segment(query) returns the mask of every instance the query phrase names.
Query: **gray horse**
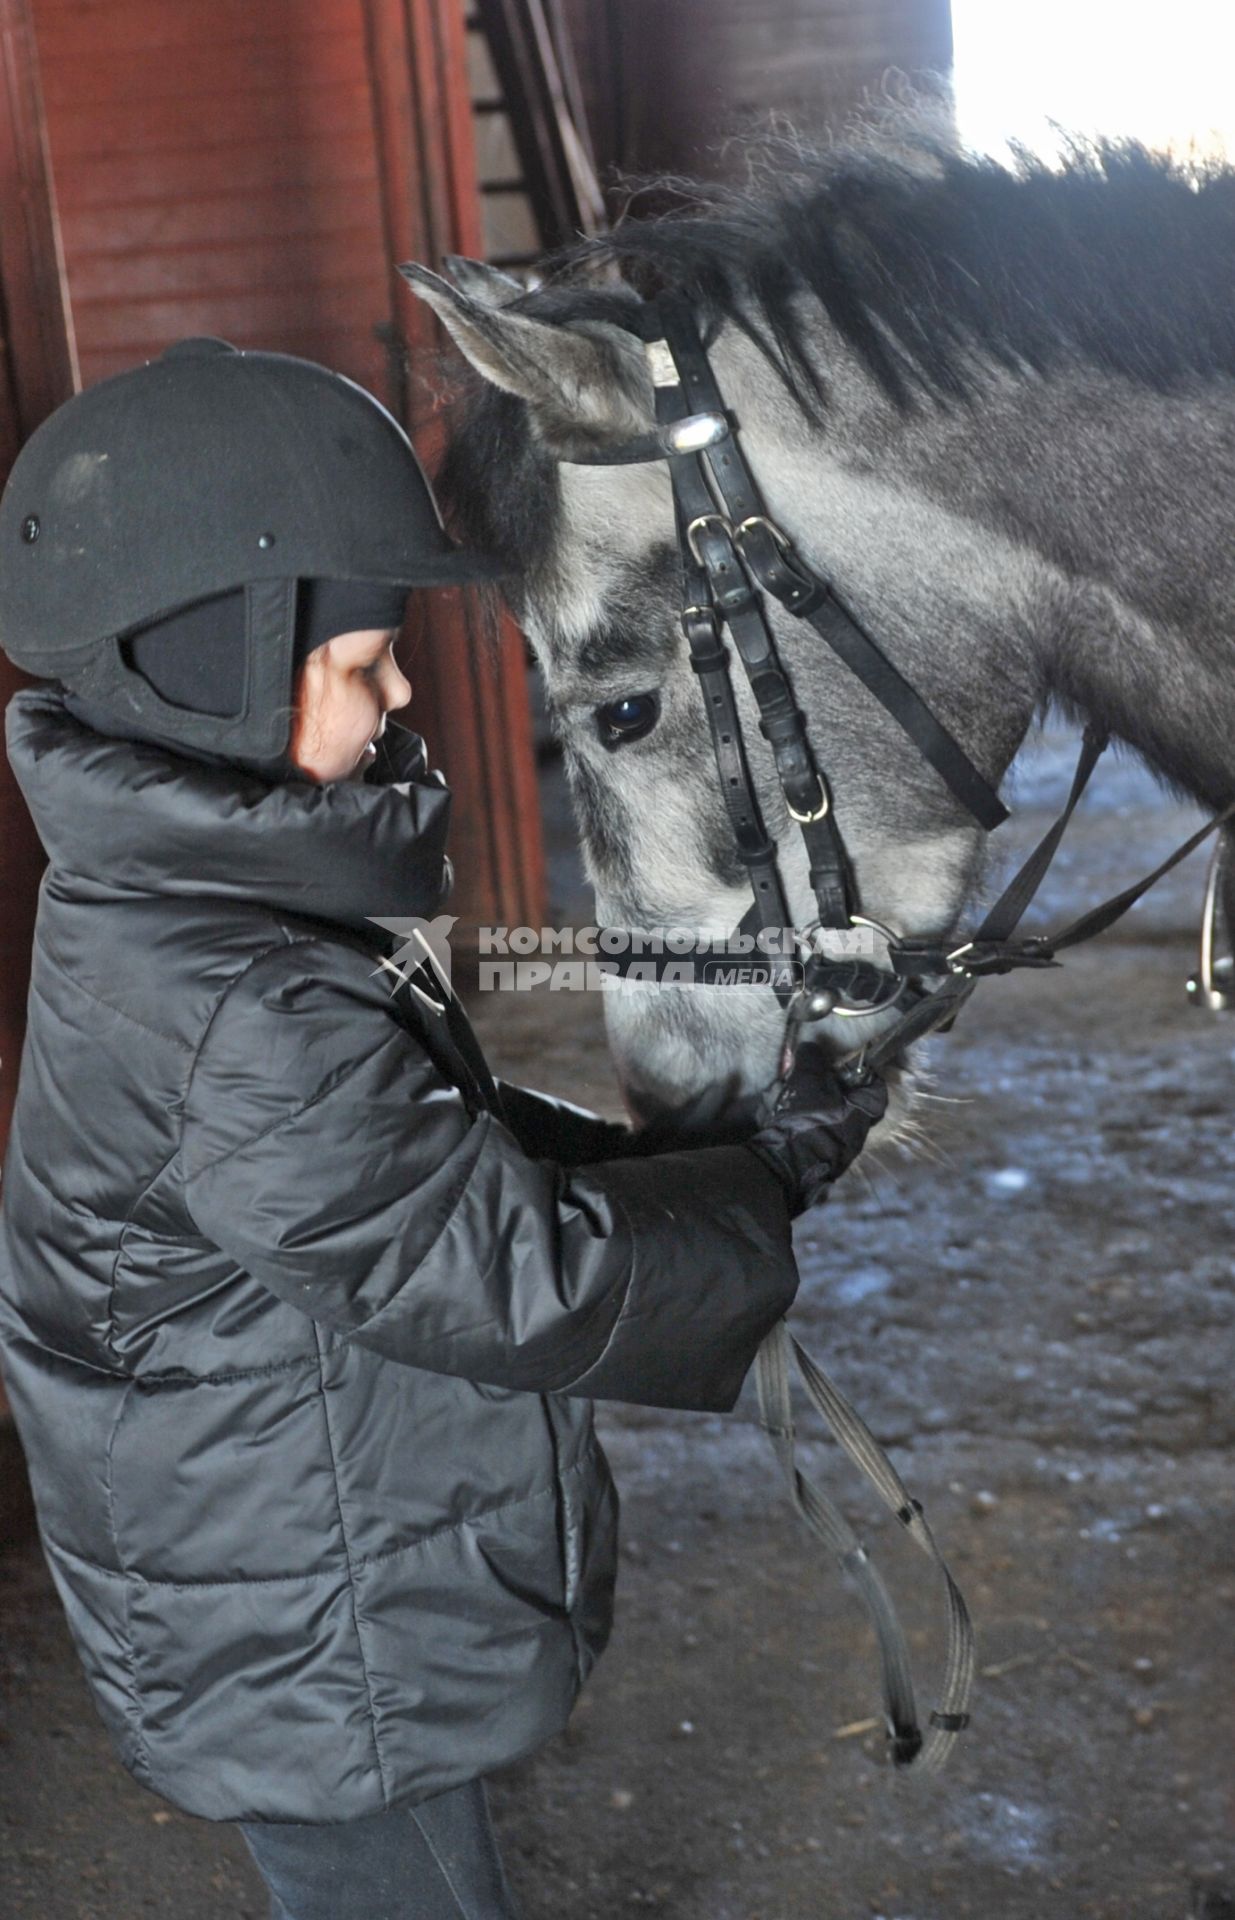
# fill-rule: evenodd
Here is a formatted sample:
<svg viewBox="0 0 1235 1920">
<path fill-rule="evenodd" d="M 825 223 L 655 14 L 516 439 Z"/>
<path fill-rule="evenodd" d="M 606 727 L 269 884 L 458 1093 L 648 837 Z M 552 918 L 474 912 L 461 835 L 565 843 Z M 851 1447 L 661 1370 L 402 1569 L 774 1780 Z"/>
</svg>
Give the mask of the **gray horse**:
<svg viewBox="0 0 1235 1920">
<path fill-rule="evenodd" d="M 1035 717 L 1051 699 L 1131 744 L 1165 780 L 1215 809 L 1235 798 L 1235 657 L 1229 625 L 1235 594 L 1235 171 L 1189 172 L 1130 145 L 1075 146 L 1063 167 L 967 159 L 926 138 L 802 159 L 742 195 L 702 190 L 683 212 L 623 226 L 608 242 L 579 250 L 532 294 L 478 263 L 451 262 L 453 285 L 416 267 L 403 269 L 480 376 L 457 421 L 442 481 L 461 528 L 519 569 L 509 597 L 536 652 L 563 745 L 600 922 L 618 927 L 691 926 L 728 934 L 751 902 L 721 803 L 699 692 L 678 622 L 682 591 L 669 481 L 664 467 L 571 464 L 649 430 L 654 390 L 632 314 L 640 295 L 671 286 L 690 297 L 769 513 L 878 640 L 993 784 L 1001 779 Z M 810 632 L 774 609 L 776 636 L 828 780 L 865 913 L 901 933 L 948 934 L 982 880 L 985 838 L 895 724 Z M 659 1114 L 721 1080 L 744 1092 L 766 1086 L 776 1067 L 784 1016 L 768 988 L 664 988 L 606 994 L 611 1045 L 632 1111 Z M 742 674 L 734 671 L 743 729 L 796 925 L 814 917 L 800 837 L 788 818 Z M 824 1024 L 818 1036 L 842 1052 L 883 1016 Z"/>
</svg>

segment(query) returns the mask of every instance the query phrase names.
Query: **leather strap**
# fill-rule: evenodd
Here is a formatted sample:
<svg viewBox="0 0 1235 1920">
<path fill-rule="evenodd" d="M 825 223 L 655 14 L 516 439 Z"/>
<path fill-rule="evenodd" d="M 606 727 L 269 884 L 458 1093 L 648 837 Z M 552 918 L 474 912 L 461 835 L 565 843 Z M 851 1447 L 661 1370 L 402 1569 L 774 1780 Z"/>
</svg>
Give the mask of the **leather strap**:
<svg viewBox="0 0 1235 1920">
<path fill-rule="evenodd" d="M 898 940 L 890 954 L 894 971 L 908 975 L 949 973 L 963 962 L 963 971 L 972 974 L 1010 971 L 1015 967 L 1052 965 L 1055 943 L 1041 939 L 1013 943 L 1012 936 L 1050 867 L 1077 806 L 1108 743 L 1108 736 L 1096 728 L 1086 727 L 1068 798 L 1062 811 L 1008 883 L 971 938 L 965 942 Z"/>
<path fill-rule="evenodd" d="M 669 462 L 686 576 L 687 605 L 682 620 L 695 664 L 707 636 L 705 622 L 710 613 L 712 630 L 700 674 L 712 676 L 704 691 L 723 792 L 732 819 L 736 802 L 741 815 L 759 817 L 764 842 L 776 852 L 763 827 L 731 692 L 717 709 L 706 698 L 721 686 L 716 652 L 724 652 L 719 626 L 728 628 L 759 708 L 761 729 L 772 750 L 779 782 L 806 844 L 812 886 L 823 925 L 846 929 L 850 923 L 852 884 L 845 853 L 809 743 L 806 727 L 756 594 L 751 586 L 725 519 L 718 514 L 700 454 L 671 456 Z M 692 410 L 680 386 L 657 388 L 658 418 L 668 423 Z M 762 924 L 765 903 L 782 910 L 781 926 L 789 925 L 780 877 L 774 892 L 754 893 Z M 735 445 L 729 437 L 720 446 Z"/>
<path fill-rule="evenodd" d="M 878 1071 L 916 1041 L 952 1022 L 982 976 L 1020 968 L 1056 965 L 1056 955 L 1099 935 L 1115 924 L 1160 880 L 1214 834 L 1235 819 L 1235 802 L 1198 829 L 1148 874 L 1054 933 L 1013 940 L 1014 931 L 1038 890 L 1108 739 L 1098 729 L 1086 728 L 1068 799 L 1061 813 L 1013 877 L 968 942 L 897 941 L 890 950 L 894 969 L 907 976 L 946 974 L 942 984 L 913 1004 L 894 1026 L 842 1063 L 845 1078 L 859 1078 L 868 1071 Z"/>
<path fill-rule="evenodd" d="M 1008 817 L 1006 807 L 944 725 L 860 625 L 827 583 L 807 566 L 769 520 L 737 438 L 732 433 L 697 457 L 705 460 L 743 560 L 763 587 L 796 617 L 805 619 L 889 712 L 952 791 L 986 830 L 992 830 Z M 684 411 L 724 413 L 723 402 L 690 305 L 680 295 L 666 295 L 658 303 L 665 336 L 683 382 Z"/>
</svg>

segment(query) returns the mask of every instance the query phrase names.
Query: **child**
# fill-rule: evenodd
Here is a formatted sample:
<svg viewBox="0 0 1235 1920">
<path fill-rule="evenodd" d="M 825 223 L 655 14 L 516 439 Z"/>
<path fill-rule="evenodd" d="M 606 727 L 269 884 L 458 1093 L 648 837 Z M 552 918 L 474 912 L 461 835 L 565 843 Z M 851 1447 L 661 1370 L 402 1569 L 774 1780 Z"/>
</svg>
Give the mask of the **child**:
<svg viewBox="0 0 1235 1920">
<path fill-rule="evenodd" d="M 559 1730 L 609 1631 L 617 1501 L 592 1429 L 591 1398 L 724 1410 L 797 1286 L 788 1223 L 859 1150 L 884 1101 L 878 1085 L 848 1093 L 815 1067 L 752 1141 L 646 1154 L 628 1129 L 491 1079 L 458 1007 L 392 986 L 375 917 L 433 916 L 445 896 L 448 797 L 415 736 L 386 718 L 411 692 L 390 650 L 411 588 L 481 577 L 483 562 L 450 546 L 406 436 L 361 388 L 308 362 L 198 340 L 75 397 L 23 449 L 0 507 L 0 639 L 13 661 L 49 682 L 15 697 L 6 720 L 10 759 L 47 850 L 17 1105 L 5 1168 L 0 1303 L 6 1375 L 30 1466 L 45 1551 L 100 1713 L 133 1776 L 192 1814 L 240 1823 L 283 1920 L 497 1919 L 514 1914 L 489 1828 L 481 1779 Z"/>
</svg>

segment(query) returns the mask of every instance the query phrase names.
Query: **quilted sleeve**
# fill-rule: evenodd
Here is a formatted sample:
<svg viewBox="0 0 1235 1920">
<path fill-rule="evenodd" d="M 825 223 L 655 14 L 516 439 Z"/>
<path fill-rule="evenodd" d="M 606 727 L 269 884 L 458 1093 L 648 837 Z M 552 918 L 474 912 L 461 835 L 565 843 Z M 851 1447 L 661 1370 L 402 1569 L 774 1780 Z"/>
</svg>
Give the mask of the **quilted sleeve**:
<svg viewBox="0 0 1235 1920">
<path fill-rule="evenodd" d="M 202 1039 L 185 1099 L 181 1159 L 186 1205 L 199 1230 L 242 1268 L 312 1318 L 398 1362 L 501 1387 L 703 1409 L 731 1407 L 762 1337 L 788 1307 L 798 1284 L 780 1181 L 744 1146 L 722 1146 L 572 1167 L 528 1154 L 510 1130 L 489 1113 L 473 1114 L 421 1044 L 394 1016 L 382 987 L 342 943 L 309 940 L 262 955 L 227 991 Z"/>
<path fill-rule="evenodd" d="M 570 1101 L 499 1079 L 497 1083 L 506 1121 L 530 1158 L 551 1158 L 565 1165 L 584 1165 L 612 1157 L 617 1158 L 638 1150 L 638 1135 L 622 1122 L 609 1121 Z"/>
</svg>

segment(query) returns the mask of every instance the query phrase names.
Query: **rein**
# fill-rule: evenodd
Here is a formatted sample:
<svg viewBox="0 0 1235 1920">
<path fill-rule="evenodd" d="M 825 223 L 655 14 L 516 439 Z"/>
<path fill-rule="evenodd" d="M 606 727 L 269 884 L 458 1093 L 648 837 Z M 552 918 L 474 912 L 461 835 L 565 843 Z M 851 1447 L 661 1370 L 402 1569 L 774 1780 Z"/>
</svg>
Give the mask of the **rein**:
<svg viewBox="0 0 1235 1920">
<path fill-rule="evenodd" d="M 670 473 L 685 589 L 681 623 L 704 702 L 722 796 L 753 899 L 726 946 L 674 947 L 670 959 L 612 958 L 610 971 L 663 973 L 693 953 L 708 963 L 749 956 L 751 935 L 783 933 L 792 927 L 774 839 L 763 821 L 734 696 L 726 629 L 751 688 L 787 809 L 803 836 L 817 917 L 793 936 L 802 956 L 789 975 L 768 975 L 788 1020 L 781 1074 L 788 1071 L 801 1027 L 829 1016 L 854 1017 L 897 1008 L 893 1025 L 842 1059 L 836 1070 L 853 1085 L 891 1063 L 912 1043 L 951 1025 L 982 977 L 1023 967 L 1053 967 L 1058 954 L 1110 928 L 1160 879 L 1235 815 L 1235 803 L 1200 829 L 1146 877 L 1049 936 L 1015 937 L 1109 739 L 1088 726 L 1067 800 L 1060 814 L 969 938 L 927 939 L 902 936 L 864 917 L 828 787 L 778 651 L 764 595 L 810 627 L 883 706 L 973 819 L 989 833 L 1008 817 L 1008 809 L 956 739 L 764 508 L 687 300 L 666 294 L 643 311 L 642 336 L 655 390 L 658 429 L 610 450 L 576 458 L 573 464 L 622 465 L 664 460 Z M 968 1721 L 976 1653 L 970 1615 L 921 1510 L 862 1419 L 781 1322 L 764 1341 L 755 1362 L 761 1421 L 776 1451 L 796 1510 L 857 1586 L 879 1644 L 886 1725 L 894 1764 L 937 1770 Z M 948 1645 L 943 1685 L 925 1737 L 918 1722 L 906 1639 L 886 1588 L 848 1521 L 796 1461 L 789 1360 L 793 1358 L 810 1399 L 843 1449 L 941 1575 L 947 1605 Z M 887 941 L 887 966 L 830 951 L 856 928 L 874 929 Z"/>
</svg>

